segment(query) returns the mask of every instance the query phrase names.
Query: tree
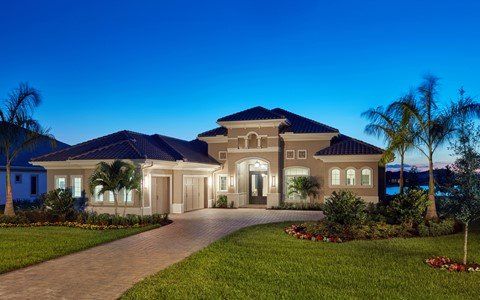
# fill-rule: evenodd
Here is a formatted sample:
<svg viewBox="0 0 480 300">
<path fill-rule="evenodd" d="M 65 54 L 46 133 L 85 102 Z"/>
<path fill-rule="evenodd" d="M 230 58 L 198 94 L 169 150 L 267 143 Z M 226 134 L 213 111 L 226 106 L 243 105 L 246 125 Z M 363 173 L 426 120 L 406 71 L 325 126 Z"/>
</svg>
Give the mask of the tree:
<svg viewBox="0 0 480 300">
<path fill-rule="evenodd" d="M 394 107 L 390 106 L 385 109 L 381 106 L 374 109 L 370 109 L 361 114 L 372 122 L 365 127 L 365 133 L 379 137 L 383 136 L 384 140 L 388 144 L 387 149 L 382 159 L 385 164 L 392 160 L 394 157 L 394 152 L 398 154 L 400 158 L 399 190 L 401 195 L 404 191 L 405 182 L 404 175 L 404 160 L 406 152 L 412 148 L 413 144 L 412 130 L 408 129 L 411 124 L 410 115 L 405 111 L 394 109 Z M 410 93 L 402 97 L 400 101 L 412 101 L 410 99 L 414 97 L 412 93 Z"/>
<path fill-rule="evenodd" d="M 132 164 L 119 160 L 115 160 L 110 164 L 106 162 L 102 162 L 98 163 L 95 169 L 89 179 L 89 187 L 91 195 L 95 195 L 95 190 L 97 186 L 101 187 L 97 192 L 97 196 L 98 196 L 107 192 L 111 192 L 113 194 L 115 210 L 115 215 L 118 215 L 118 196 L 121 190 L 125 188 L 125 179 L 127 176 L 128 170 L 134 166 Z"/>
<path fill-rule="evenodd" d="M 123 216 L 125 216 L 127 204 L 127 198 L 129 193 L 136 190 L 139 191 L 141 190 L 141 179 L 142 179 L 141 175 L 136 169 L 134 165 L 130 164 L 124 172 L 123 185 L 125 193 L 124 205 Z"/>
<path fill-rule="evenodd" d="M 418 168 L 416 166 L 412 166 L 408 173 L 406 185 L 408 188 L 409 189 L 420 189 L 420 184 Z"/>
<path fill-rule="evenodd" d="M 289 183 L 288 190 L 288 196 L 298 194 L 303 199 L 307 199 L 309 196 L 312 201 L 318 195 L 319 191 L 318 191 L 320 186 L 316 177 L 310 176 L 302 176 L 296 177 L 291 179 Z"/>
<path fill-rule="evenodd" d="M 478 173 L 477 173 L 480 168 L 480 153 L 478 152 L 480 139 L 480 131 L 474 128 L 473 122 L 462 121 L 458 134 L 458 139 L 452 145 L 454 153 L 458 157 L 452 166 L 452 170 L 455 174 L 454 179 L 454 184 L 448 189 L 447 206 L 448 211 L 455 216 L 456 219 L 464 225 L 464 252 L 463 263 L 467 264 L 468 246 L 468 242 L 469 224 L 473 221 L 480 219 L 480 183 Z"/>
<path fill-rule="evenodd" d="M 428 195 L 430 203 L 426 215 L 427 219 L 432 219 L 439 218 L 436 211 L 435 194 L 434 163 L 434 155 L 436 150 L 441 146 L 453 135 L 457 128 L 458 120 L 474 115 L 480 115 L 480 105 L 472 100 L 470 97 L 465 97 L 463 89 L 460 92 L 460 96 L 459 100 L 444 108 L 438 107 L 438 78 L 430 75 L 424 77 L 424 82 L 419 86 L 418 91 L 419 97 L 403 99 L 392 104 L 392 108 L 402 114 L 409 115 L 412 121 L 410 128 L 413 139 L 413 145 L 428 159 L 429 169 L 429 188 Z"/>
<path fill-rule="evenodd" d="M 12 90 L 4 102 L 4 107 L 0 109 L 0 154 L 5 155 L 6 183 L 6 198 L 4 214 L 10 216 L 15 215 L 13 203 L 13 194 L 11 182 L 11 167 L 13 162 L 18 155 L 24 151 L 33 150 L 39 143 L 49 141 L 54 147 L 56 142 L 53 136 L 49 134 L 48 129 L 45 129 L 32 117 L 34 109 L 40 105 L 41 101 L 41 97 L 39 91 L 25 83 L 20 83 L 18 87 Z"/>
</svg>

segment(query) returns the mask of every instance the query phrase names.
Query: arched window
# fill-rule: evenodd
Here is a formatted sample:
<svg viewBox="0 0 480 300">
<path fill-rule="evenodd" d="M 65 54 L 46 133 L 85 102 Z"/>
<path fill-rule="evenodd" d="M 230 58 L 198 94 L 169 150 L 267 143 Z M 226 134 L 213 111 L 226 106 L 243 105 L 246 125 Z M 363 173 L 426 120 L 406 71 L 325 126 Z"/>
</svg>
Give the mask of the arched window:
<svg viewBox="0 0 480 300">
<path fill-rule="evenodd" d="M 355 184 L 355 170 L 353 169 L 347 169 L 346 172 L 346 185 L 350 186 L 354 186 Z"/>
<path fill-rule="evenodd" d="M 331 185 L 340 185 L 340 170 L 338 169 L 332 169 L 331 172 Z"/>
<path fill-rule="evenodd" d="M 290 167 L 285 169 L 284 183 L 285 191 L 285 195 L 287 195 L 288 199 L 291 200 L 301 200 L 301 199 L 300 195 L 294 194 L 288 195 L 288 191 L 291 180 L 295 178 L 305 176 L 309 176 L 309 169 L 304 167 Z"/>
<path fill-rule="evenodd" d="M 370 169 L 364 168 L 366 169 L 362 169 L 361 174 L 361 185 L 367 185 L 365 186 L 371 185 L 372 180 L 371 177 L 372 176 L 371 171 Z"/>
</svg>

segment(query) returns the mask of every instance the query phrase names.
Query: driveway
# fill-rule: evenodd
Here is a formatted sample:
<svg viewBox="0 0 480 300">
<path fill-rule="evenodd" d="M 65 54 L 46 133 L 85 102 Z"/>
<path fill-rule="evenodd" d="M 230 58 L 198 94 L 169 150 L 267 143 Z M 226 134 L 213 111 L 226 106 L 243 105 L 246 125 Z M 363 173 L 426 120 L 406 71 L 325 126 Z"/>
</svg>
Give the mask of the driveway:
<svg viewBox="0 0 480 300">
<path fill-rule="evenodd" d="M 316 211 L 287 211 L 256 209 L 206 209 L 178 215 L 172 215 L 173 224 L 102 245 L 83 251 L 52 260 L 36 265 L 0 275 L 0 299 L 115 299 L 137 282 L 149 275 L 153 274 L 185 258 L 220 238 L 243 227 L 259 224 L 286 221 L 317 220 L 323 217 L 323 213 Z"/>
</svg>

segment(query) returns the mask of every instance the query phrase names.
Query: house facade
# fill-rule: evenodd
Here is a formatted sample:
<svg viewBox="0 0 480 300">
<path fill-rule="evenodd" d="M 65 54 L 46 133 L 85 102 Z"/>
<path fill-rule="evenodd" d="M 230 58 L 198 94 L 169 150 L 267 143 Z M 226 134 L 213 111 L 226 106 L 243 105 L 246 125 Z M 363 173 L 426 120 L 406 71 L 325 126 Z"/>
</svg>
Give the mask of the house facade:
<svg viewBox="0 0 480 300">
<path fill-rule="evenodd" d="M 98 161 L 127 160 L 135 164 L 142 175 L 142 191 L 120 195 L 120 205 L 127 206 L 127 213 L 146 214 L 167 212 L 178 213 L 209 207 L 222 194 L 236 207 L 268 207 L 277 206 L 282 202 L 293 202 L 306 201 L 297 195 L 287 195 L 289 180 L 299 176 L 315 176 L 320 184 L 320 195 L 311 201 L 322 202 L 335 190 L 348 189 L 370 202 L 377 202 L 385 193 L 385 169 L 379 163 L 383 153 L 382 149 L 342 134 L 337 129 L 279 108 L 269 110 L 262 107 L 255 107 L 217 119 L 219 127 L 199 134 L 196 140 L 187 141 L 159 135 L 147 135 L 126 131 L 115 133 L 36 158 L 31 163 L 44 167 L 47 171 L 48 189 L 71 187 L 75 196 L 87 196 L 89 209 L 99 212 L 113 213 L 113 195 L 91 195 L 87 188 L 88 179 Z"/>
</svg>

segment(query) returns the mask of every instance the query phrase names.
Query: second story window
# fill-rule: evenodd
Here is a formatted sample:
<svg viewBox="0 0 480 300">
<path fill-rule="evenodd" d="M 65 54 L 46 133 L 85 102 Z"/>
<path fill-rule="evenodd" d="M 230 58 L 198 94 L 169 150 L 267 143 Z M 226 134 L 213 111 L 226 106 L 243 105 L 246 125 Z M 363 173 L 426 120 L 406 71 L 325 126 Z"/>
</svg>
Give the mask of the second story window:
<svg viewBox="0 0 480 300">
<path fill-rule="evenodd" d="M 295 159 L 295 150 L 286 150 L 286 151 L 285 155 L 286 159 Z"/>
<path fill-rule="evenodd" d="M 306 159 L 307 157 L 307 150 L 298 150 L 297 158 L 300 159 Z"/>
</svg>

